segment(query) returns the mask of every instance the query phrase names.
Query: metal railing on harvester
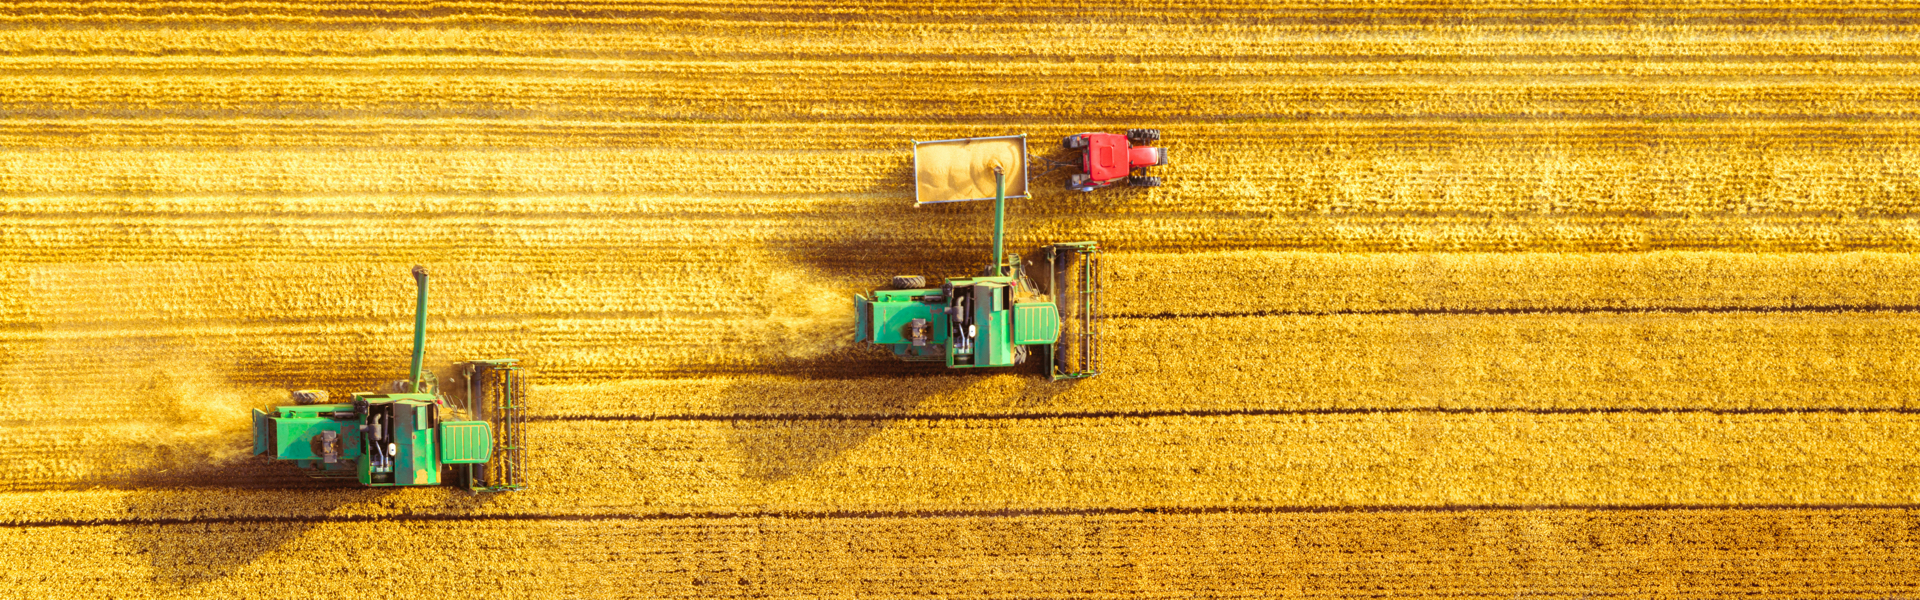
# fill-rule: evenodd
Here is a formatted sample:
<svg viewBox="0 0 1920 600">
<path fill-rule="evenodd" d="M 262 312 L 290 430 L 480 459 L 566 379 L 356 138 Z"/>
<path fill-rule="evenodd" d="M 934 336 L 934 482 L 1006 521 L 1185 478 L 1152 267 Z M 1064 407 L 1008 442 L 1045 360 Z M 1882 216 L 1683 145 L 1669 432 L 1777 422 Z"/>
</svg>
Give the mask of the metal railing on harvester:
<svg viewBox="0 0 1920 600">
<path fill-rule="evenodd" d="M 523 473 L 526 459 L 524 428 L 524 388 L 517 361 L 474 361 L 467 366 L 468 411 L 472 419 L 489 422 L 495 435 L 492 459 L 486 465 L 471 465 L 465 485 L 469 490 L 492 492 L 526 489 Z"/>
<path fill-rule="evenodd" d="M 1050 367 L 1050 378 L 1055 380 L 1087 378 L 1100 374 L 1099 335 L 1104 317 L 1100 298 L 1101 284 L 1098 265 L 1100 248 L 1092 241 L 1070 244 L 1059 244 L 1050 248 L 1054 296 L 1060 310 L 1061 322 L 1060 337 L 1055 345 Z"/>
</svg>

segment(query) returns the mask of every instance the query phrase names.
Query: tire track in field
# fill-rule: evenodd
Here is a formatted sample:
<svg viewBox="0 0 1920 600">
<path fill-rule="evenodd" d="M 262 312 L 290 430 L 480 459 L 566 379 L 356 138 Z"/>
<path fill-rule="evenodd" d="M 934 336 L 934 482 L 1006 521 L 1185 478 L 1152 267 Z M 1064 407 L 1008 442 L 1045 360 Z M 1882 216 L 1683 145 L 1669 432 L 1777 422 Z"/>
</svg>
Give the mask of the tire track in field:
<svg viewBox="0 0 1920 600">
<path fill-rule="evenodd" d="M 0 529 L 26 529 L 113 526 L 160 526 L 277 523 L 475 522 L 740 520 L 745 519 L 846 520 L 1026 518 L 1035 517 L 1096 517 L 1130 515 L 1188 515 L 1383 514 L 1489 512 L 1689 512 L 1765 510 L 1807 512 L 1877 511 L 1920 511 L 1920 504 L 1619 504 L 1527 505 L 1491 504 L 1487 505 L 1439 505 L 1435 506 L 1361 505 L 1334 507 L 1310 506 L 1125 506 L 1070 508 L 1000 508 L 985 510 L 914 510 L 892 511 L 830 510 L 731 511 L 566 515 L 520 514 L 516 515 L 452 514 L 373 516 L 290 516 L 75 520 L 52 520 L 0 523 Z"/>
<path fill-rule="evenodd" d="M 491 590 L 510 597 L 744 597 L 760 595 L 982 598 L 1081 598 L 1076 589 L 1127 597 L 1271 597 L 1301 591 L 1389 590 L 1397 597 L 1650 596 L 1715 599 L 1736 592 L 1779 597 L 1814 596 L 1832 590 L 1860 591 L 1859 596 L 1916 592 L 1912 565 L 1886 557 L 1915 548 L 1910 510 L 1678 510 L 1661 511 L 1491 511 L 1061 515 L 1057 516 L 860 519 L 723 518 L 710 520 L 594 521 L 447 521 L 410 523 L 403 533 L 377 522 L 0 528 L 0 544 L 29 548 L 58 546 L 62 553 L 22 553 L 13 572 L 55 589 L 148 588 L 167 584 L 268 591 L 324 554 L 352 564 L 410 552 L 492 559 L 448 561 L 436 571 L 445 581 L 499 581 Z M 397 594 L 430 595 L 445 590 L 421 578 L 398 578 L 388 586 Z M 518 566 L 531 564 L 566 577 L 536 578 Z"/>
<path fill-rule="evenodd" d="M 1258 317 L 1363 315 L 1371 316 L 1492 315 L 1669 314 L 1782 314 L 1805 313 L 1857 314 L 1920 312 L 1920 305 L 1831 305 L 1809 306 L 1742 306 L 1548 306 L 1521 308 L 1434 308 L 1291 310 L 1216 312 L 1191 312 L 1113 315 L 1108 318 L 1161 320 L 1178 319 L 1216 319 Z"/>
<path fill-rule="evenodd" d="M 658 421 L 720 422 L 841 422 L 1045 420 L 1056 419 L 1146 419 L 1250 416 L 1357 415 L 1402 413 L 1570 415 L 1575 414 L 1702 414 L 1727 415 L 1804 414 L 1920 414 L 1920 408 L 1833 407 L 1779 408 L 1531 408 L 1454 408 L 1435 406 L 1431 407 L 1395 407 L 1336 409 L 1245 409 L 1214 411 L 1056 412 L 984 414 L 947 414 L 918 412 L 899 414 L 847 415 L 827 415 L 800 413 L 784 414 L 598 415 L 537 415 L 528 417 L 528 422 Z"/>
</svg>

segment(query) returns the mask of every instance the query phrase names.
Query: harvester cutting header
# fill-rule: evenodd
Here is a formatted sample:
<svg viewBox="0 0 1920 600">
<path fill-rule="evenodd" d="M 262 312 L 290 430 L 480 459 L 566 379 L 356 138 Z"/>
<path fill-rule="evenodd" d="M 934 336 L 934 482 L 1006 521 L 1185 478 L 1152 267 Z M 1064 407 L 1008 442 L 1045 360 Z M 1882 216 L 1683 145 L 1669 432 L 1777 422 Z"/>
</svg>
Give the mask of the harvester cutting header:
<svg viewBox="0 0 1920 600">
<path fill-rule="evenodd" d="M 328 403 L 327 391 L 301 390 L 291 393 L 295 405 L 275 407 L 271 412 L 253 410 L 254 453 L 294 461 L 312 477 L 327 479 L 354 479 L 366 486 L 420 486 L 453 483 L 467 490 L 492 492 L 522 489 L 524 407 L 520 372 L 516 359 L 480 360 L 460 363 L 448 389 L 442 390 L 433 374 L 422 372 L 428 297 L 426 269 L 416 266 L 413 270 L 417 291 L 411 371 L 407 380 L 396 381 L 386 393 L 354 393 L 349 403 Z"/>
<path fill-rule="evenodd" d="M 1099 293 L 1098 242 L 1056 243 L 1042 248 L 1041 262 L 1022 261 L 1018 255 L 1004 254 L 1005 200 L 1026 197 L 1028 155 L 1025 135 L 915 142 L 916 205 L 993 199 L 995 208 L 990 261 L 978 277 L 948 279 L 938 287 L 929 287 L 921 276 L 895 276 L 890 289 L 875 291 L 872 300 L 856 294 L 856 339 L 890 346 L 896 358 L 908 361 L 942 362 L 949 368 L 1010 367 L 1026 362 L 1030 348 L 1038 348 L 1052 380 L 1087 378 L 1098 374 Z"/>
</svg>

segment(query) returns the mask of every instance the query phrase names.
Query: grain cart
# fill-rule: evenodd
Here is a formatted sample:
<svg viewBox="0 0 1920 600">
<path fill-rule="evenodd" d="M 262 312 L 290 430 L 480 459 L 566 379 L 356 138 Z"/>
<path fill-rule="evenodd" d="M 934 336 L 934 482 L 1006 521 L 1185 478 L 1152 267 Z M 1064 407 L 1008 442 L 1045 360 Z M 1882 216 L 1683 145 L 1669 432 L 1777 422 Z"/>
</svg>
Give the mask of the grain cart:
<svg viewBox="0 0 1920 600">
<path fill-rule="evenodd" d="M 291 393 L 294 405 L 276 407 L 269 412 L 253 410 L 254 453 L 294 462 L 314 478 L 353 479 L 366 486 L 419 486 L 452 483 L 474 492 L 492 492 L 522 489 L 524 404 L 520 369 L 515 359 L 479 360 L 459 363 L 444 390 L 434 375 L 422 371 L 428 296 L 427 272 L 418 265 L 412 270 L 418 287 L 410 379 L 395 382 L 386 393 L 354 393 L 347 403 L 332 403 L 324 390 L 299 390 Z"/>
<path fill-rule="evenodd" d="M 1082 150 L 1075 165 L 1080 171 L 1071 175 L 1066 182 L 1066 189 L 1083 192 L 1108 187 L 1124 179 L 1133 187 L 1158 187 L 1161 183 L 1159 176 L 1146 176 L 1144 168 L 1168 165 L 1168 157 L 1165 148 L 1144 146 L 1159 140 L 1160 132 L 1156 129 L 1131 129 L 1124 135 L 1105 133 L 1080 133 L 1063 138 L 1062 146 L 1069 150 Z"/>
<path fill-rule="evenodd" d="M 890 346 L 895 357 L 907 361 L 940 362 L 951 368 L 1009 367 L 1025 363 L 1031 348 L 1038 348 L 1052 380 L 1087 378 L 1098 374 L 1099 276 L 1097 242 L 1058 243 L 1043 248 L 1039 263 L 1004 254 L 1005 204 L 1008 197 L 1025 197 L 1028 160 L 1025 135 L 915 142 L 916 205 L 994 199 L 994 217 L 991 261 L 978 277 L 948 279 L 938 287 L 929 287 L 921 276 L 895 276 L 890 289 L 875 291 L 872 299 L 856 294 L 856 340 Z M 991 184 L 992 196 L 982 194 Z"/>
</svg>

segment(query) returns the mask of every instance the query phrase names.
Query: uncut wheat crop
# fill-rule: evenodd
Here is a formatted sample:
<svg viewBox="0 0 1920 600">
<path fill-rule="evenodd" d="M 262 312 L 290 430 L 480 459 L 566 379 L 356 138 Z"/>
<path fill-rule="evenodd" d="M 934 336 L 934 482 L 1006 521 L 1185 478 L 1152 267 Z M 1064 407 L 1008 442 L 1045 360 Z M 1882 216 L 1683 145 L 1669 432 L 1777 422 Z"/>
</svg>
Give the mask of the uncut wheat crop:
<svg viewBox="0 0 1920 600">
<path fill-rule="evenodd" d="M 1920 163 L 1920 17 L 1909 4 L 1864 2 L 1040 3 L 959 4 L 583 0 L 579 2 L 47 1 L 0 5 L 0 553 L 0 598 L 482 597 L 487 598 L 1306 598 L 1900 598 L 1920 595 Z M 903 363 L 853 341 L 853 299 L 900 275 L 965 277 L 989 261 L 991 207 L 973 203 L 916 207 L 912 141 L 1027 134 L 1029 195 L 1007 205 L 1007 250 L 1030 257 L 1045 243 L 1102 243 L 1101 375 L 1052 383 L 1036 368 L 960 371 Z M 288 390 L 371 391 L 405 375 L 416 263 L 433 272 L 426 363 L 514 357 L 529 367 L 528 490 L 501 495 L 339 485 L 251 455 L 249 410 L 286 403 Z M 1062 135 L 1157 127 L 1171 159 L 1160 186 L 1068 193 Z"/>
</svg>

